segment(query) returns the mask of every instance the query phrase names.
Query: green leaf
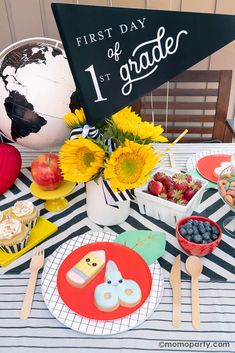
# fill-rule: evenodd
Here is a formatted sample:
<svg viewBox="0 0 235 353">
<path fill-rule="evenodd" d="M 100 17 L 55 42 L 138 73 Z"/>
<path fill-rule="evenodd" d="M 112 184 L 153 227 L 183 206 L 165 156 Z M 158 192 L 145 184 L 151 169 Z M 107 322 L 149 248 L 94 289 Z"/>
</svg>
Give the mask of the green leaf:
<svg viewBox="0 0 235 353">
<path fill-rule="evenodd" d="M 150 265 L 156 261 L 160 257 L 164 255 L 166 244 L 166 237 L 164 232 L 155 231 L 141 230 L 135 230 L 129 231 L 124 232 L 117 236 L 114 242 L 124 245 L 132 249 L 141 255 L 148 265 Z"/>
</svg>

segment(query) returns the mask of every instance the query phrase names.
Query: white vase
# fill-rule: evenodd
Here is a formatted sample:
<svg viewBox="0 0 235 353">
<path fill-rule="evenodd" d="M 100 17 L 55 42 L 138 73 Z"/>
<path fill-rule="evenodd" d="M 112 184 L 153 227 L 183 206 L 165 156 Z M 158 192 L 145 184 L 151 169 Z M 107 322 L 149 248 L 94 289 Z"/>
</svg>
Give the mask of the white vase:
<svg viewBox="0 0 235 353">
<path fill-rule="evenodd" d="M 87 210 L 87 214 L 90 220 L 99 225 L 108 226 L 118 225 L 126 220 L 129 214 L 130 210 L 130 201 L 117 202 L 114 206 L 118 206 L 118 208 L 107 204 L 105 200 L 104 193 L 102 187 L 102 179 L 99 179 L 98 182 L 92 181 L 86 183 L 86 192 Z"/>
</svg>

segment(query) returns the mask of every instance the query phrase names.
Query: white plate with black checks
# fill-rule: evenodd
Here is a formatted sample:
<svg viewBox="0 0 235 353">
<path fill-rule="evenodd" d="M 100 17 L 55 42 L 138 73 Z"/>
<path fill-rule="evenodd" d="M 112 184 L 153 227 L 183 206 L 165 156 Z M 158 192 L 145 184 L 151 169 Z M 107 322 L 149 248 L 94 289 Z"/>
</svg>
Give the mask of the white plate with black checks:
<svg viewBox="0 0 235 353">
<path fill-rule="evenodd" d="M 62 244 L 47 260 L 43 270 L 41 287 L 43 296 L 46 304 L 53 316 L 66 326 L 78 332 L 93 335 L 111 335 L 126 331 L 139 325 L 152 315 L 152 314 L 160 302 L 163 294 L 164 285 L 164 281 L 161 267 L 157 261 L 149 267 L 152 275 L 152 286 L 149 297 L 140 308 L 130 315 L 120 319 L 105 321 L 92 320 L 78 315 L 68 308 L 64 303 L 59 295 L 57 288 L 57 273 L 60 266 L 64 259 L 73 251 L 77 248 L 93 242 L 103 241 L 105 242 L 114 240 L 117 235 L 101 232 L 89 232 L 85 234 L 74 238 Z"/>
<path fill-rule="evenodd" d="M 234 153 L 231 151 L 212 150 L 208 150 L 206 151 L 200 152 L 193 155 L 188 159 L 186 165 L 187 171 L 190 171 L 196 168 L 197 166 L 197 162 L 202 158 L 209 155 L 222 154 L 232 155 Z"/>
</svg>

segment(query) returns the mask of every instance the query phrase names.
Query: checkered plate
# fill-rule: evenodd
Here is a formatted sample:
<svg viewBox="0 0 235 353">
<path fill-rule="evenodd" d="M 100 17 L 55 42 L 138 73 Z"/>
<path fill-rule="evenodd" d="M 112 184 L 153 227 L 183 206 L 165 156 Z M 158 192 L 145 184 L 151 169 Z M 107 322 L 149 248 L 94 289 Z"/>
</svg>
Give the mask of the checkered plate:
<svg viewBox="0 0 235 353">
<path fill-rule="evenodd" d="M 158 262 L 156 262 L 149 267 L 153 278 L 151 291 L 149 296 L 145 302 L 140 308 L 130 315 L 120 319 L 108 321 L 102 321 L 92 320 L 78 315 L 68 308 L 63 302 L 59 295 L 57 288 L 57 273 L 60 266 L 64 259 L 73 251 L 77 248 L 92 242 L 103 241 L 112 241 L 115 239 L 116 235 L 108 233 L 98 232 L 89 232 L 85 234 L 71 239 L 60 246 L 56 250 L 48 259 L 44 267 L 41 286 L 42 292 L 46 305 L 53 316 L 66 326 L 78 332 L 93 335 L 111 335 L 126 331 L 139 325 L 147 319 L 153 313 L 160 301 L 163 294 L 164 282 L 162 271 Z"/>
</svg>

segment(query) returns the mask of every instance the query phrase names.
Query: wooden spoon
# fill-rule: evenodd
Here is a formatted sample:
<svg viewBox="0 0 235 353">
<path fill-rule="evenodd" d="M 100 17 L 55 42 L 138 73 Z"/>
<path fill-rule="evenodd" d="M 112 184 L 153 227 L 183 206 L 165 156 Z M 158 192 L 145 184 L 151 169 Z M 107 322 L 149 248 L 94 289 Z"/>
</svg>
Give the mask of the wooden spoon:
<svg viewBox="0 0 235 353">
<path fill-rule="evenodd" d="M 200 327 L 200 313 L 199 292 L 199 288 L 198 279 L 202 271 L 203 266 L 201 261 L 199 257 L 193 256 L 189 256 L 187 260 L 186 261 L 186 267 L 187 271 L 191 276 L 191 280 L 192 310 L 192 324 L 195 329 L 199 329 Z"/>
</svg>

